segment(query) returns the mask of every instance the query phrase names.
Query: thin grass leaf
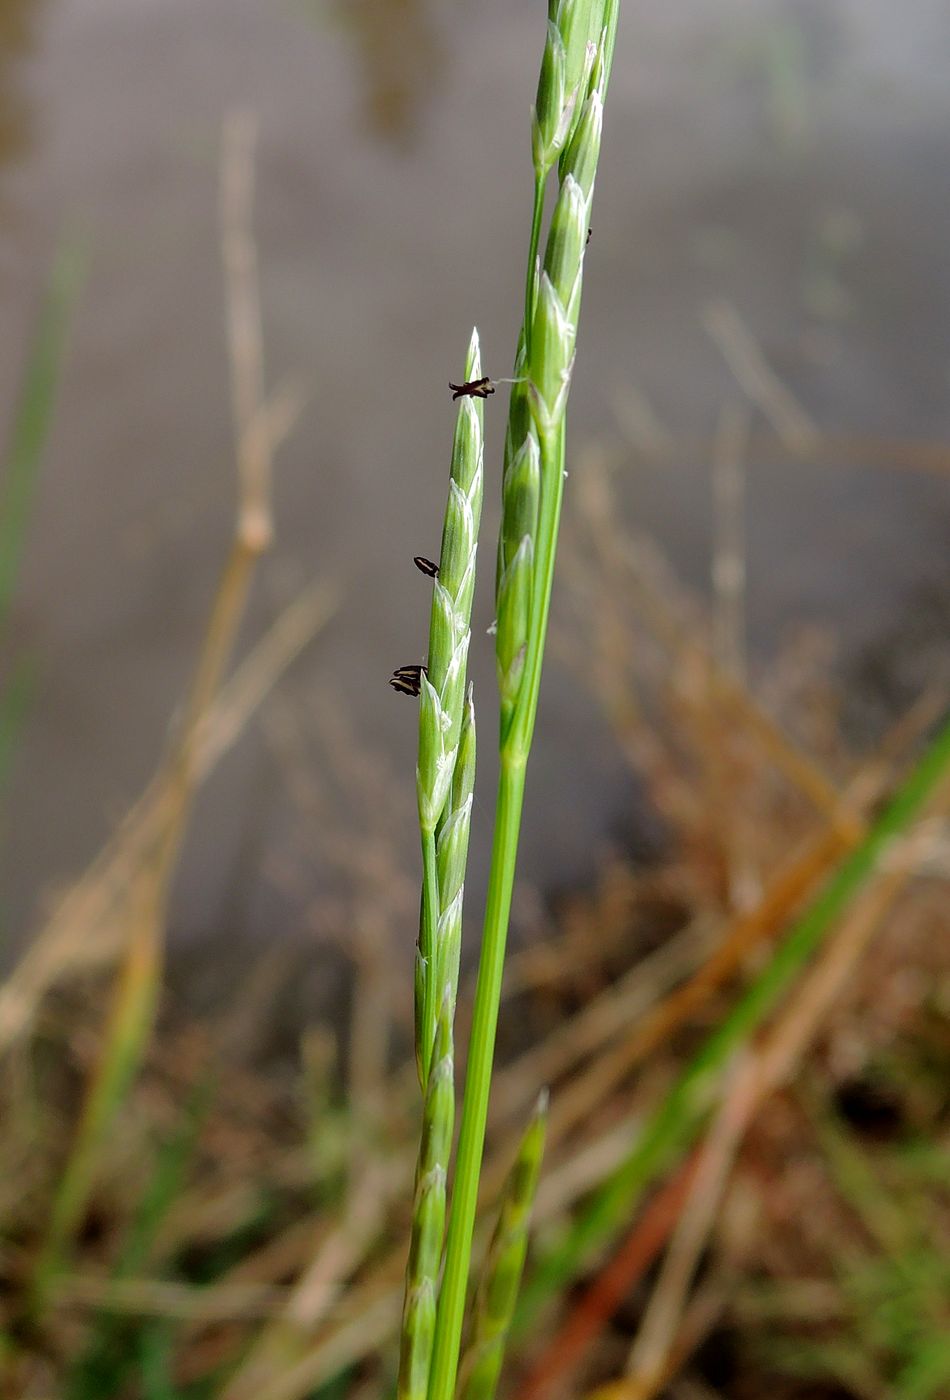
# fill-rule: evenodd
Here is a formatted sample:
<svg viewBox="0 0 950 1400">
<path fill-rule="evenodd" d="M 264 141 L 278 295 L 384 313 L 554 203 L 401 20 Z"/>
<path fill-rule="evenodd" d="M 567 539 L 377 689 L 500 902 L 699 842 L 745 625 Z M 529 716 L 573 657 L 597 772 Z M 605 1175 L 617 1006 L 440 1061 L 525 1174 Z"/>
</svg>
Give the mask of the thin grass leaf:
<svg viewBox="0 0 950 1400">
<path fill-rule="evenodd" d="M 68 334 L 85 275 L 86 257 L 85 245 L 72 233 L 63 237 L 52 268 L 34 340 L 29 353 L 2 471 L 0 493 L 0 648 L 5 640 L 42 457 L 51 430 L 57 391 L 68 344 Z M 30 707 L 36 670 L 30 658 L 17 658 L 0 696 L 0 794 L 4 790 L 21 726 Z"/>
<path fill-rule="evenodd" d="M 115 998 L 104 1037 L 108 1048 L 87 1091 L 68 1159 L 57 1182 L 44 1241 L 37 1260 L 31 1291 L 31 1305 L 37 1316 L 43 1313 L 53 1280 L 62 1267 L 66 1251 L 75 1234 L 88 1201 L 110 1129 L 139 1068 L 151 1032 L 158 995 L 158 941 L 156 937 L 141 938 L 121 970 Z M 158 910 L 136 909 L 142 928 L 153 929 Z"/>
<path fill-rule="evenodd" d="M 8 449 L 5 454 L 2 493 L 0 497 L 0 642 L 6 630 L 40 463 L 51 429 L 58 386 L 65 358 L 69 330 L 84 278 L 87 259 L 85 243 L 73 233 L 64 235 L 54 261 L 15 412 Z"/>
</svg>

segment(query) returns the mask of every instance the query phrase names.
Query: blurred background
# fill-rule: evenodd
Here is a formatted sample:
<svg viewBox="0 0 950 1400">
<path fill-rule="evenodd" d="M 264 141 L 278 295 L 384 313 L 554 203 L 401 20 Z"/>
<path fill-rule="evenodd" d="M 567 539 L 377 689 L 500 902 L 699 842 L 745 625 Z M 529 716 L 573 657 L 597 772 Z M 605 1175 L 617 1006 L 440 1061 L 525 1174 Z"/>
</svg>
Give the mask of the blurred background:
<svg viewBox="0 0 950 1400">
<path fill-rule="evenodd" d="M 327 1298 L 380 1272 L 381 1238 L 400 1239 L 401 1188 L 350 1180 L 355 1154 L 412 1138 L 416 1108 L 406 1075 L 418 881 L 413 790 L 416 708 L 385 684 L 394 667 L 424 658 L 429 592 L 411 556 L 437 556 L 458 376 L 473 323 L 489 374 L 511 374 L 530 212 L 529 113 L 543 38 L 543 0 L 160 0 L 0 0 L 0 424 L 5 465 L 0 492 L 0 935 L 0 1050 L 10 1056 L 8 1180 L 32 1183 L 4 1203 L 11 1395 L 261 1394 L 271 1329 L 341 1211 L 349 1254 L 325 1270 L 293 1347 L 311 1356 L 338 1319 Z M 511 1061 L 677 935 L 681 961 L 656 977 L 655 1000 L 701 970 L 733 921 L 762 908 L 786 856 L 821 829 L 852 845 L 837 804 L 873 768 L 867 811 L 891 788 L 943 704 L 950 611 L 950 198 L 950 14 L 939 0 L 686 0 L 672 7 L 625 0 L 608 107 L 571 408 L 563 560 L 524 823 L 511 995 L 524 1001 Z M 947 872 L 942 816 L 889 894 L 884 941 L 809 1050 L 801 1094 L 776 1098 L 701 1259 L 714 1298 L 681 1345 L 676 1395 L 929 1396 L 950 1395 L 946 1257 L 928 1241 L 949 1222 L 936 1182 L 947 1144 L 950 990 L 938 898 Z M 472 661 L 481 743 L 467 926 L 472 961 L 491 834 L 494 698 L 491 583 L 505 400 L 487 401 L 486 516 Z M 618 1159 L 609 1137 L 656 1098 L 738 993 L 734 983 L 591 1108 L 608 1146 L 547 1209 L 556 1224 Z M 339 1348 L 285 1395 L 381 1394 L 394 1324 L 387 1313 L 369 1357 Z M 537 1394 L 577 1394 L 620 1369 L 643 1310 L 639 1279 L 605 1315 L 582 1370 Z M 126 1272 L 141 1292 L 107 1289 L 155 1179 L 156 1142 L 191 1133 L 168 1209 Z M 101 1076 L 108 1010 L 133 1028 L 122 1075 L 103 1092 L 126 1127 L 117 1156 L 103 1151 L 101 1102 L 74 1121 L 77 1093 Z M 240 487 L 273 457 L 273 544 L 261 560 L 232 546 Z M 805 1210 L 838 1245 L 794 1258 L 788 1231 Z M 519 1113 L 541 1080 L 579 1072 L 570 1057 L 545 1071 L 523 1064 Z M 647 1003 L 578 1046 L 593 1061 Z M 266 1361 L 223 1389 L 253 1335 Z M 746 986 L 769 960 L 747 950 L 730 971 Z M 774 1233 L 768 1258 L 752 1245 L 766 1196 Z M 21 1310 L 39 1258 L 43 1308 Z M 199 1108 L 209 1062 L 231 1065 Z M 227 1291 L 204 1314 L 193 1296 L 213 1283 Z M 805 882 L 778 902 L 785 918 L 812 887 Z M 565 1128 L 561 1175 L 580 1152 Z"/>
</svg>

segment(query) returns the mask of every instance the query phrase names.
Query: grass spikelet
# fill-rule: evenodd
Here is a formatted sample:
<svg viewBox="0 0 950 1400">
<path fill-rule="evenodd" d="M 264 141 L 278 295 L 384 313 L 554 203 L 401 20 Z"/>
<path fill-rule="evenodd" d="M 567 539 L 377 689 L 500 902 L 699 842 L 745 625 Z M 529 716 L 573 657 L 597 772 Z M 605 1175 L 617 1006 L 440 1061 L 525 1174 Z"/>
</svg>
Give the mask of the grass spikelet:
<svg viewBox="0 0 950 1400">
<path fill-rule="evenodd" d="M 444 1238 L 446 1181 L 454 1121 L 454 1076 L 452 1036 L 459 970 L 464 883 L 474 789 L 476 746 L 474 707 L 466 676 L 483 486 L 483 401 L 463 396 L 459 403 L 438 573 L 434 580 L 427 673 L 422 673 L 417 790 L 423 857 L 423 893 L 415 973 L 416 1061 L 425 1102 L 401 1333 L 398 1400 L 425 1400 L 435 1331 L 438 1284 Z M 478 335 L 473 331 L 465 367 L 465 380 L 481 378 Z"/>
<path fill-rule="evenodd" d="M 522 1139 L 517 1157 L 505 1185 L 498 1217 L 474 1305 L 471 1340 L 462 1365 L 459 1389 L 460 1400 L 492 1400 L 496 1390 L 508 1334 L 517 1300 L 527 1248 L 531 1212 L 534 1204 L 544 1147 L 547 1119 L 548 1096 L 545 1090 L 539 1097 L 536 1108 Z"/>
<path fill-rule="evenodd" d="M 532 592 L 533 570 L 533 537 L 526 533 L 522 538 L 513 559 L 504 572 L 498 589 L 497 602 L 496 660 L 503 721 L 513 713 L 519 694 L 525 659 Z"/>
</svg>

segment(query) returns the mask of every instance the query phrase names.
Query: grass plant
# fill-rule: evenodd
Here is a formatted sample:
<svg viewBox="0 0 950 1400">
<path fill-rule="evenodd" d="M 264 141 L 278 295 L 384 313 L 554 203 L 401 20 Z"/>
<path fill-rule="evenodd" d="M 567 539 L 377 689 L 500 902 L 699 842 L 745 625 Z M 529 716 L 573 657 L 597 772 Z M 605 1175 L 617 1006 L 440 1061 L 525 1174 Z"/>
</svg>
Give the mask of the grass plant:
<svg viewBox="0 0 950 1400">
<path fill-rule="evenodd" d="M 43 454 L 50 434 L 71 325 L 85 277 L 87 254 L 84 242 L 74 233 L 64 234 L 52 266 L 33 342 L 28 356 L 4 460 L 0 493 L 0 650 L 6 643 L 11 609 Z M 19 728 L 28 709 L 33 683 L 33 664 L 29 656 L 15 658 L 0 691 L 0 794 L 5 784 Z"/>
<path fill-rule="evenodd" d="M 429 1077 L 449 1078 L 461 921 L 462 875 L 469 828 L 466 810 L 459 854 L 441 862 L 456 869 L 450 882 L 441 878 L 440 856 L 455 822 L 453 813 L 441 827 L 459 752 L 481 494 L 482 403 L 461 399 L 438 579 L 434 587 L 428 670 L 423 675 L 417 788 L 423 855 L 423 893 L 416 985 L 416 1057 L 426 1105 L 403 1319 L 399 1395 L 407 1400 L 447 1400 L 455 1393 L 506 943 L 526 773 L 538 702 L 564 480 L 565 428 L 605 99 L 620 0 L 551 0 L 531 133 L 534 191 L 521 330 L 510 397 L 502 488 L 503 511 L 496 572 L 496 655 L 500 702 L 500 767 L 491 868 L 442 1281 L 439 1287 L 445 1185 L 451 1134 L 434 1128 L 433 1114 L 448 1114 Z M 500 1347 L 494 1347 L 488 1369 L 480 1361 L 472 1374 L 473 1395 L 492 1394 L 500 1365 Z M 538 260 L 546 187 L 556 167 L 558 190 L 542 260 Z M 477 338 L 472 339 L 464 380 L 481 377 Z M 470 810 L 471 784 L 460 783 Z"/>
<path fill-rule="evenodd" d="M 496 587 L 496 657 L 500 697 L 500 765 L 490 872 L 465 1084 L 443 1280 L 439 1301 L 429 1400 L 449 1400 L 455 1388 L 492 1069 L 527 764 L 537 709 L 563 492 L 565 428 L 603 110 L 616 33 L 618 3 L 552 2 L 532 127 L 534 198 L 525 289 L 525 311 L 509 404 Z M 546 184 L 556 165 L 559 187 L 542 264 L 537 257 Z"/>
</svg>

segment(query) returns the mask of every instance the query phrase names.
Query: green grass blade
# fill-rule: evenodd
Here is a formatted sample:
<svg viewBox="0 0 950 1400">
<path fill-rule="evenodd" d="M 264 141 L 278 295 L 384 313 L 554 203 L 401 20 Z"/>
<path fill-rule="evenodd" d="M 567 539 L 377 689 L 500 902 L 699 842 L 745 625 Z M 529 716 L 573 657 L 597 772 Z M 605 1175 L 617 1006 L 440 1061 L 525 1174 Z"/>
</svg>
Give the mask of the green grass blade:
<svg viewBox="0 0 950 1400">
<path fill-rule="evenodd" d="M 84 277 L 86 260 L 85 245 L 73 235 L 64 237 L 52 267 L 15 410 L 0 483 L 0 649 L 5 641 L 43 451 L 51 428 L 58 384 L 65 358 L 69 329 Z M 32 699 L 35 667 L 29 658 L 17 658 L 0 694 L 0 795 L 5 789 L 17 740 Z"/>
<path fill-rule="evenodd" d="M 51 427 L 57 390 L 65 355 L 69 327 L 83 281 L 87 259 L 85 243 L 73 234 L 63 238 L 52 268 L 36 332 L 26 365 L 23 383 L 15 411 L 0 491 L 0 643 L 5 635 L 18 575 L 38 469 Z"/>
</svg>

